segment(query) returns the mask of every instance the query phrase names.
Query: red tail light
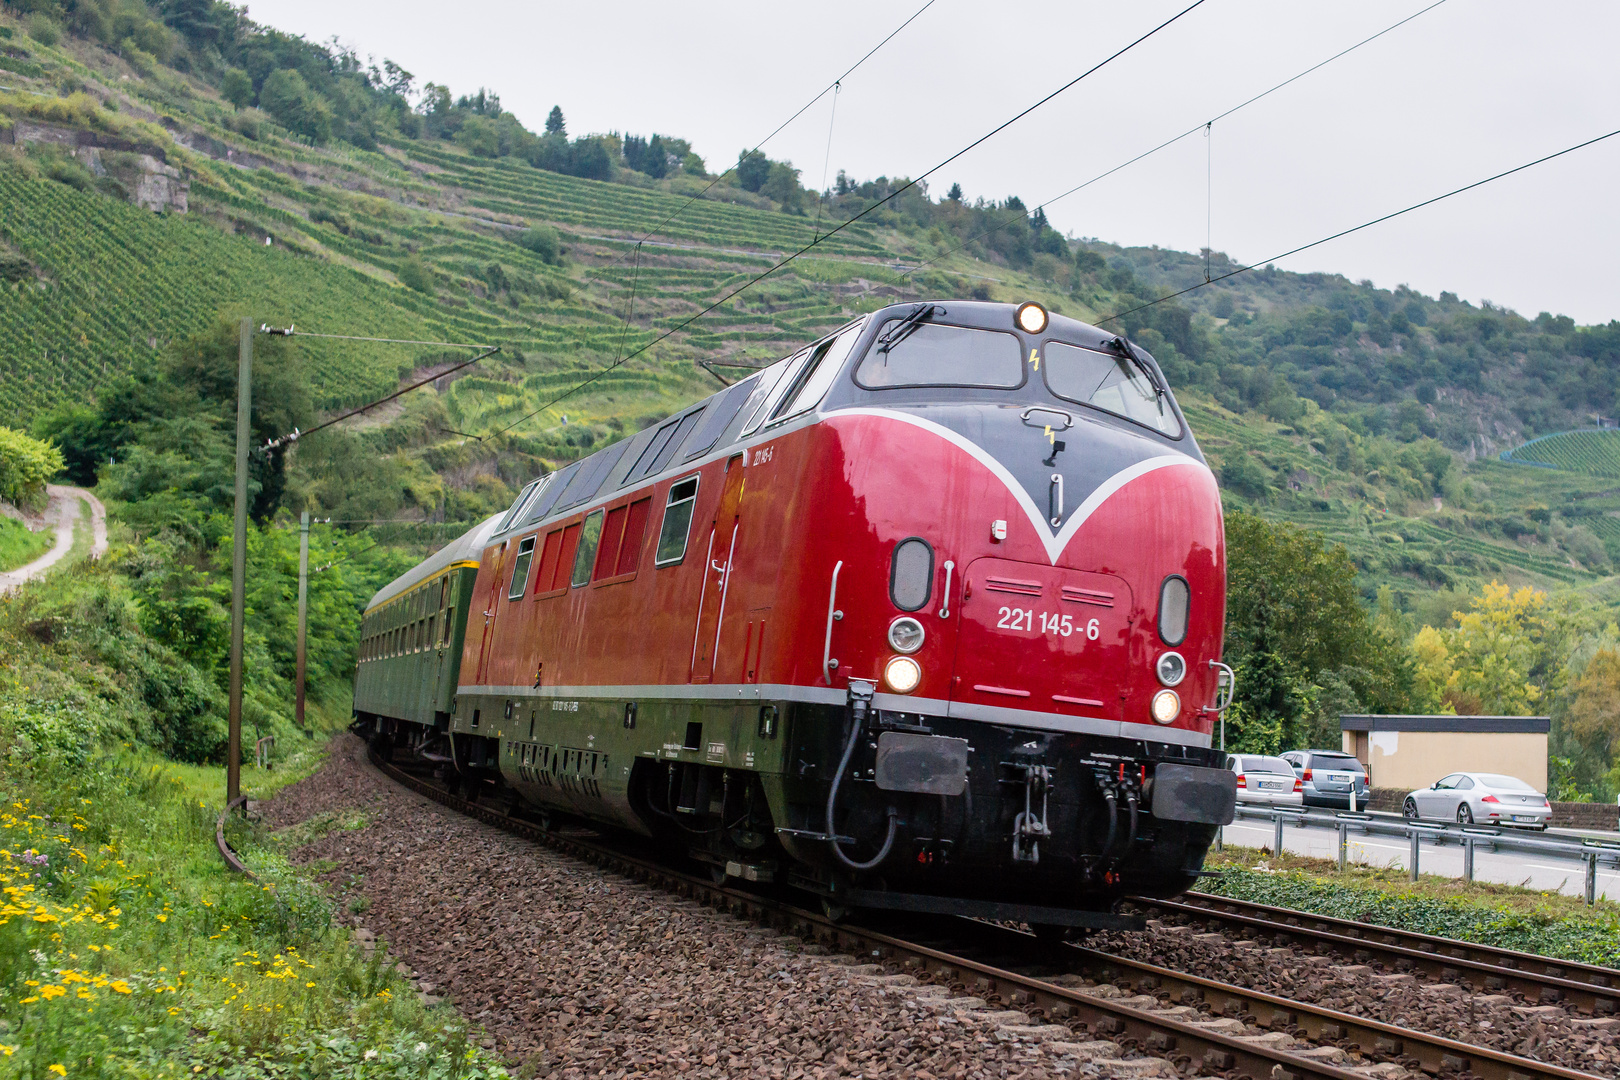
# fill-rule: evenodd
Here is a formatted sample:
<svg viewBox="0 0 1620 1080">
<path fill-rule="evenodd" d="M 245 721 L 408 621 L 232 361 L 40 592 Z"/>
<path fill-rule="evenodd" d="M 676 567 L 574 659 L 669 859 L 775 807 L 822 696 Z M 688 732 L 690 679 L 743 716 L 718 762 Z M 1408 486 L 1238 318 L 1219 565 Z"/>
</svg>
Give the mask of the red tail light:
<svg viewBox="0 0 1620 1080">
<path fill-rule="evenodd" d="M 1246 788 L 1246 776 L 1243 774 L 1238 774 L 1236 784 L 1240 788 Z"/>
<path fill-rule="evenodd" d="M 1500 801 L 1496 796 L 1488 794 L 1482 797 L 1480 801 L 1488 803 L 1499 803 Z"/>
<path fill-rule="evenodd" d="M 1304 771 L 1302 779 L 1305 781 L 1311 781 L 1313 778 L 1311 770 L 1308 769 Z"/>
<path fill-rule="evenodd" d="M 1294 782 L 1293 791 L 1297 793 L 1302 792 L 1302 783 L 1300 779 L 1296 778 Z"/>
</svg>

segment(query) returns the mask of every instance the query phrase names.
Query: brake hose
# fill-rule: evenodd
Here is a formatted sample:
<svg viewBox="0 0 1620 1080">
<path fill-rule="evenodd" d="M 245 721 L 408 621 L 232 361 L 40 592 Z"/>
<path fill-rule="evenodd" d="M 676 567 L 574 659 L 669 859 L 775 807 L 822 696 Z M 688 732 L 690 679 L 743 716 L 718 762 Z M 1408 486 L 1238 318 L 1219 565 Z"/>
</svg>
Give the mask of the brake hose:
<svg viewBox="0 0 1620 1080">
<path fill-rule="evenodd" d="M 892 805 L 887 809 L 888 821 L 887 835 L 879 852 L 869 861 L 857 862 L 848 857 L 841 849 L 834 823 L 836 799 L 845 773 L 864 729 L 865 710 L 859 707 L 865 703 L 857 702 L 853 712 L 852 730 L 833 780 L 827 803 L 826 816 L 826 836 L 835 856 L 848 870 L 863 871 L 873 869 L 885 860 L 891 849 L 897 833 L 897 812 Z"/>
</svg>

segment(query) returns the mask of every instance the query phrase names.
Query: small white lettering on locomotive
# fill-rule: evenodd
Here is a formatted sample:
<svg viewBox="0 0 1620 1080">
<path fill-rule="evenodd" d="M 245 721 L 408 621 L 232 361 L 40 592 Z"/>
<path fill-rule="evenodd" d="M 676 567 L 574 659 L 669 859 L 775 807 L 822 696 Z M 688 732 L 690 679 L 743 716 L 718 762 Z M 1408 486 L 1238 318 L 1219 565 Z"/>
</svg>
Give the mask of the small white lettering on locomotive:
<svg viewBox="0 0 1620 1080">
<path fill-rule="evenodd" d="M 754 467 L 765 464 L 772 460 L 774 453 L 774 445 L 768 445 L 754 449 L 749 464 Z"/>
<path fill-rule="evenodd" d="M 726 746 L 724 742 L 710 742 L 707 746 L 707 756 L 710 761 L 723 761 L 725 756 Z"/>
</svg>

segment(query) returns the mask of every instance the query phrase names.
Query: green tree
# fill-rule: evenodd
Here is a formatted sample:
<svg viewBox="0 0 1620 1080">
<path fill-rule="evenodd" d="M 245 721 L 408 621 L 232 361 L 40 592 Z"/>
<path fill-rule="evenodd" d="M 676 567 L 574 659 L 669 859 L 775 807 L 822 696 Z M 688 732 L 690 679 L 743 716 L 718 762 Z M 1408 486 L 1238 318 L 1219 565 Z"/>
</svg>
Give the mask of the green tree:
<svg viewBox="0 0 1620 1080">
<path fill-rule="evenodd" d="M 758 191 L 780 204 L 780 209 L 789 212 L 799 209 L 801 204 L 802 190 L 799 184 L 799 171 L 788 162 L 771 162 L 765 183 Z"/>
<path fill-rule="evenodd" d="M 251 80 L 247 73 L 239 68 L 229 68 L 221 79 L 220 92 L 223 97 L 239 110 L 250 104 L 253 99 L 253 88 Z"/>
<path fill-rule="evenodd" d="M 565 137 L 567 134 L 564 115 L 559 105 L 554 105 L 545 122 L 545 130 L 547 134 Z"/>
<path fill-rule="evenodd" d="M 474 155 L 489 158 L 500 157 L 500 133 L 495 121 L 482 116 L 469 116 L 454 137 L 457 143 Z"/>
<path fill-rule="evenodd" d="M 963 199 L 963 191 L 959 183 L 953 182 L 947 193 L 946 197 L 950 202 L 960 204 Z"/>
<path fill-rule="evenodd" d="M 1399 711 L 1410 704 L 1413 680 L 1410 658 L 1393 636 L 1378 625 L 1361 605 L 1355 587 L 1356 568 L 1343 545 L 1330 544 L 1319 534 L 1236 510 L 1226 514 L 1227 601 L 1224 655 L 1238 676 L 1234 710 L 1229 719 L 1229 747 L 1259 751 L 1338 743 L 1338 712 Z M 1243 742 L 1247 730 L 1259 742 Z"/>
<path fill-rule="evenodd" d="M 299 72 L 291 69 L 278 69 L 265 78 L 259 93 L 260 106 L 291 132 L 305 138 L 313 144 L 323 143 L 331 137 L 333 116 L 330 106 L 312 90 Z"/>
<path fill-rule="evenodd" d="M 771 170 L 771 161 L 758 149 L 740 153 L 735 170 L 739 187 L 751 192 L 758 192 L 770 178 Z"/>
</svg>

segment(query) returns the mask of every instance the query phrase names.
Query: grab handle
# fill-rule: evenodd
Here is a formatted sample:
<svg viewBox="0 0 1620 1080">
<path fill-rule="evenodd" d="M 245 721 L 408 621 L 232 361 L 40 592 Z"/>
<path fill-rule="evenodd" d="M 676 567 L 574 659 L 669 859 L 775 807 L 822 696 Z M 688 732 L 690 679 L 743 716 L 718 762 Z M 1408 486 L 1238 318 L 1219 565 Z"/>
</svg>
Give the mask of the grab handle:
<svg viewBox="0 0 1620 1080">
<path fill-rule="evenodd" d="M 947 560 L 944 565 L 945 575 L 943 594 L 943 604 L 938 614 L 941 619 L 949 618 L 949 603 L 951 592 L 952 575 L 954 568 L 954 561 Z"/>
<path fill-rule="evenodd" d="M 1054 527 L 1061 525 L 1064 511 L 1063 474 L 1054 471 L 1051 475 L 1052 494 L 1054 507 L 1051 522 Z"/>
<path fill-rule="evenodd" d="M 832 681 L 832 674 L 838 664 L 837 660 L 831 657 L 831 639 L 834 621 L 842 619 L 842 612 L 836 609 L 836 598 L 839 576 L 843 563 L 841 559 L 835 565 L 832 576 L 824 642 L 823 671 L 830 685 Z"/>
</svg>

